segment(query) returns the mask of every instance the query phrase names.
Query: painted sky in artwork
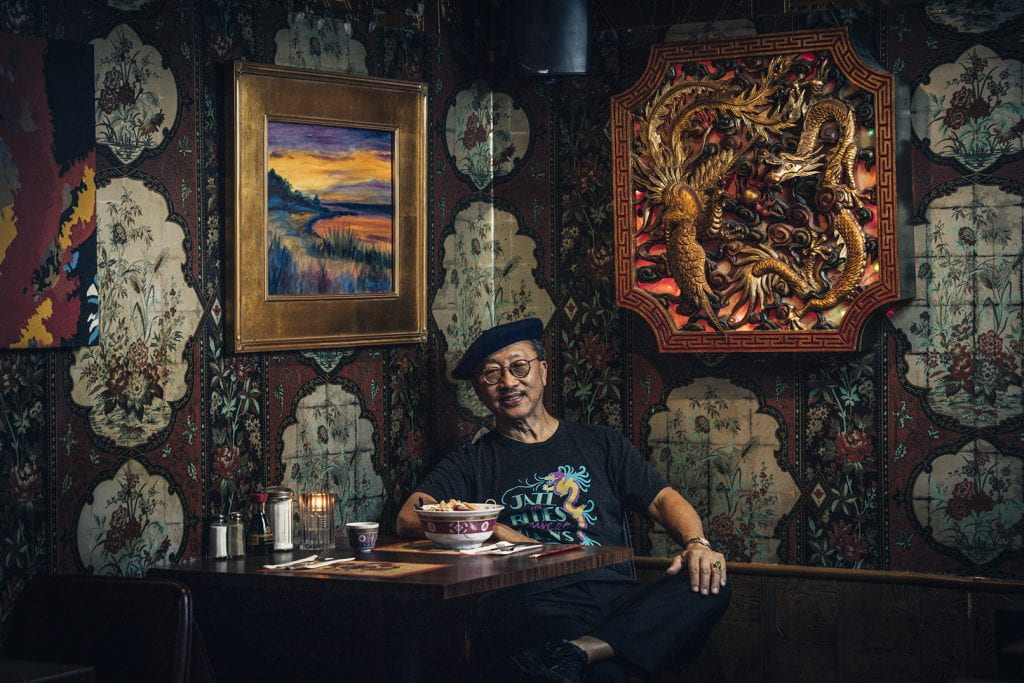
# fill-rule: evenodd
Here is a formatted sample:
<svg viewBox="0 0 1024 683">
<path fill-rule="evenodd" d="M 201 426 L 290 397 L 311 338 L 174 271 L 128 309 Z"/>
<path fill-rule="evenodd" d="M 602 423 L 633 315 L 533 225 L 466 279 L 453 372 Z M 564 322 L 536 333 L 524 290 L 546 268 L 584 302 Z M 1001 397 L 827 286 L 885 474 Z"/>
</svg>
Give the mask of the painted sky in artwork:
<svg viewBox="0 0 1024 683">
<path fill-rule="evenodd" d="M 390 205 L 392 201 L 392 187 L 393 135 L 391 131 L 288 122 L 268 122 L 268 166 L 291 183 L 292 187 L 310 196 L 316 195 L 326 202 Z"/>
</svg>

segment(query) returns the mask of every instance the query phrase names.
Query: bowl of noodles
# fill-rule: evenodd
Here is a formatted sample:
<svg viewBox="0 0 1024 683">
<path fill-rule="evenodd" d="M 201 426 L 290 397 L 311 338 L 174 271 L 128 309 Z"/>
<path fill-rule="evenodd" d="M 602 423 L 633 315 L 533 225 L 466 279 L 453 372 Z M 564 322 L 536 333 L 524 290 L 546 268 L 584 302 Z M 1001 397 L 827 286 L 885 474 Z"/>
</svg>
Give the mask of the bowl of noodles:
<svg viewBox="0 0 1024 683">
<path fill-rule="evenodd" d="M 415 507 L 425 536 L 436 545 L 443 548 L 463 550 L 477 547 L 491 537 L 497 524 L 497 519 L 504 506 L 493 502 L 479 503 L 472 503 L 455 500 L 449 500 L 438 503 L 426 504 Z"/>
</svg>

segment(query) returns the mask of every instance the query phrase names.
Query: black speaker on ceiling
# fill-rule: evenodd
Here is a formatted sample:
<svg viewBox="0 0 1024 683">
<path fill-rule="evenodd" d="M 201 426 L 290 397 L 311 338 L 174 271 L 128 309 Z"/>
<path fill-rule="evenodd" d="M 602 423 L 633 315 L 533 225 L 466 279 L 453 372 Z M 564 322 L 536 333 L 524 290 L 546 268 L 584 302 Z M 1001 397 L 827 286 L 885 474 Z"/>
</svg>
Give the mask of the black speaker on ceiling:
<svg viewBox="0 0 1024 683">
<path fill-rule="evenodd" d="M 520 73 L 545 77 L 583 75 L 587 70 L 589 21 L 588 14 L 588 0 L 515 0 L 511 5 L 514 52 L 516 67 Z"/>
</svg>

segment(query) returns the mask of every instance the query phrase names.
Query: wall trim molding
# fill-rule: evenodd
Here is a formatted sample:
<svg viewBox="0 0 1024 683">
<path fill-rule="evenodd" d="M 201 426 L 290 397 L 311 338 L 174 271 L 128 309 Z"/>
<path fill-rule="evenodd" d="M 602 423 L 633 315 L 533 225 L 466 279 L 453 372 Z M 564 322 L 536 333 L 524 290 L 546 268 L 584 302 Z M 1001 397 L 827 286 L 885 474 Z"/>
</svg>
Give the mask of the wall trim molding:
<svg viewBox="0 0 1024 683">
<path fill-rule="evenodd" d="M 992 578 L 978 576 L 966 577 L 914 572 L 877 570 L 845 569 L 757 563 L 729 562 L 727 572 L 734 574 L 831 581 L 853 581 L 869 583 L 880 583 L 966 590 L 983 592 L 1024 593 L 1024 581 Z M 638 557 L 633 558 L 637 569 L 641 571 L 664 570 L 670 565 L 671 557 Z"/>
</svg>

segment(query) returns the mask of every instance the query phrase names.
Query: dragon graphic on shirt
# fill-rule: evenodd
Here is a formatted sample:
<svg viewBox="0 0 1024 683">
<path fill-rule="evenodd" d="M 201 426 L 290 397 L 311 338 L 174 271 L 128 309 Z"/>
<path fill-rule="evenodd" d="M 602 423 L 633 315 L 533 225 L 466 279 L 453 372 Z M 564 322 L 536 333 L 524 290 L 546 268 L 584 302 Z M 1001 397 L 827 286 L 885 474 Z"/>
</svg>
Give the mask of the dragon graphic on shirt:
<svg viewBox="0 0 1024 683">
<path fill-rule="evenodd" d="M 594 512 L 596 505 L 592 499 L 584 499 L 591 486 L 591 477 L 586 468 L 564 465 L 546 475 L 534 475 L 530 481 L 523 481 L 504 492 L 501 502 L 512 512 L 508 523 L 521 532 L 539 540 L 566 543 L 576 542 L 585 545 L 601 545 L 587 534 L 587 530 L 599 520 Z"/>
</svg>

